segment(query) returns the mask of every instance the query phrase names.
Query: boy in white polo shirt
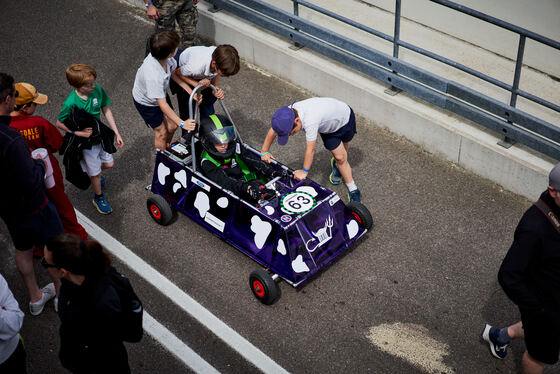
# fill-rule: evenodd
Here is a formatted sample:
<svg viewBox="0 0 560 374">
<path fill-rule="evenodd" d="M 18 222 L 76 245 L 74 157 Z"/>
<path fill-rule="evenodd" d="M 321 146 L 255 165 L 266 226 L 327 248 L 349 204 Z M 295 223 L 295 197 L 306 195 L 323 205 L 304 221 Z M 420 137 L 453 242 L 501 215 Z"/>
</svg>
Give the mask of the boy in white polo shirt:
<svg viewBox="0 0 560 374">
<path fill-rule="evenodd" d="M 349 143 L 356 132 L 356 125 L 354 112 L 348 105 L 334 98 L 309 98 L 278 109 L 271 118 L 271 127 L 267 134 L 261 150 L 261 159 L 267 162 L 274 158 L 269 151 L 271 145 L 276 137 L 278 137 L 278 144 L 282 146 L 286 144 L 290 135 L 293 135 L 303 129 L 306 135 L 306 149 L 302 169 L 294 171 L 294 176 L 298 181 L 306 178 L 312 163 L 318 134 L 320 135 L 326 148 L 332 153 L 331 164 L 331 172 L 329 178 L 332 184 L 338 185 L 343 179 L 348 189 L 350 201 L 361 201 L 360 192 L 355 183 L 352 176 L 352 171 L 347 159 Z"/>
<path fill-rule="evenodd" d="M 137 72 L 132 92 L 134 104 L 147 126 L 153 129 L 155 148 L 163 151 L 171 141 L 175 131 L 179 127 L 191 131 L 195 128 L 194 120 L 182 120 L 174 111 L 170 105 L 170 101 L 166 91 L 171 77 L 180 85 L 185 85 L 171 74 L 177 68 L 177 63 L 174 58 L 180 41 L 179 35 L 174 31 L 162 31 L 151 36 L 149 41 L 150 52 Z"/>
<path fill-rule="evenodd" d="M 179 105 L 179 113 L 182 118 L 187 118 L 189 114 L 188 101 L 194 87 L 201 84 L 207 87 L 198 92 L 203 96 L 199 101 L 200 119 L 205 118 L 214 113 L 214 104 L 217 99 L 224 99 L 224 91 L 218 87 L 219 77 L 228 77 L 237 74 L 240 68 L 240 60 L 237 50 L 230 45 L 208 46 L 196 46 L 185 49 L 180 55 L 179 60 L 179 68 L 172 73 L 183 82 L 182 89 L 177 93 L 177 97 Z M 208 86 L 211 84 L 216 87 L 217 92 L 213 92 Z"/>
</svg>

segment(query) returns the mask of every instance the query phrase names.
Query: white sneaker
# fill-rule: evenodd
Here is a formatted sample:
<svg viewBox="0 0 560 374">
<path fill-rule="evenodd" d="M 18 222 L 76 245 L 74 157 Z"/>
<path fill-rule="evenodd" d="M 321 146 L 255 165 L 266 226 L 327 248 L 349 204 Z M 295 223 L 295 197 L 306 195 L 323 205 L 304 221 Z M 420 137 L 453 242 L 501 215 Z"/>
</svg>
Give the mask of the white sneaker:
<svg viewBox="0 0 560 374">
<path fill-rule="evenodd" d="M 35 316 L 40 314 L 43 310 L 45 304 L 56 295 L 54 283 L 50 283 L 41 289 L 42 295 L 41 299 L 34 303 L 29 302 L 30 313 Z"/>
</svg>

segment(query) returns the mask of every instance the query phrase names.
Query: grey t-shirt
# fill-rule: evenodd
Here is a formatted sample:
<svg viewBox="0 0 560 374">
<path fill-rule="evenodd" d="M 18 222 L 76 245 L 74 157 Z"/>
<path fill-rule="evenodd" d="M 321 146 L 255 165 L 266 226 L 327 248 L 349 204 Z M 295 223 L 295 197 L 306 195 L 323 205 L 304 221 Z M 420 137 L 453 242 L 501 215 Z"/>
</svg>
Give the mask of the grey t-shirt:
<svg viewBox="0 0 560 374">
<path fill-rule="evenodd" d="M 164 70 L 159 61 L 150 54 L 144 59 L 143 63 L 137 71 L 133 88 L 132 93 L 134 100 L 140 104 L 148 106 L 158 106 L 157 99 L 165 98 L 171 74 L 177 67 L 177 61 L 173 58 L 168 58 L 166 62 L 167 71 Z"/>
</svg>

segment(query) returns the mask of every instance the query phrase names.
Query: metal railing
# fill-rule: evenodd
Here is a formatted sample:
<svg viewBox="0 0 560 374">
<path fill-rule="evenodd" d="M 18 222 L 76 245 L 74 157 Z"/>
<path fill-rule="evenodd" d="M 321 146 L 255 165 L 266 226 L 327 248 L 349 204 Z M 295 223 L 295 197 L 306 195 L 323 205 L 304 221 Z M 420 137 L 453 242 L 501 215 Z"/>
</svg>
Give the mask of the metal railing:
<svg viewBox="0 0 560 374">
<path fill-rule="evenodd" d="M 259 0 L 206 0 L 216 8 L 223 9 L 242 18 L 290 40 L 298 46 L 304 46 L 335 60 L 353 69 L 361 72 L 440 107 L 458 114 L 502 135 L 506 141 L 518 142 L 560 161 L 560 128 L 515 107 L 518 95 L 533 102 L 560 113 L 560 106 L 528 92 L 521 90 L 519 86 L 526 38 L 531 39 L 560 51 L 560 43 L 509 23 L 447 0 L 430 0 L 433 2 L 508 30 L 519 35 L 519 40 L 513 84 L 508 84 L 457 62 L 406 42 L 400 39 L 401 0 L 395 0 L 394 36 L 391 36 L 303 0 L 293 0 L 293 14 L 292 14 Z M 509 103 L 503 103 L 482 93 L 413 65 L 398 58 L 400 46 L 432 59 L 450 66 L 494 85 L 511 93 Z M 300 5 L 392 43 L 393 47 L 393 57 L 302 18 L 298 16 Z"/>
</svg>

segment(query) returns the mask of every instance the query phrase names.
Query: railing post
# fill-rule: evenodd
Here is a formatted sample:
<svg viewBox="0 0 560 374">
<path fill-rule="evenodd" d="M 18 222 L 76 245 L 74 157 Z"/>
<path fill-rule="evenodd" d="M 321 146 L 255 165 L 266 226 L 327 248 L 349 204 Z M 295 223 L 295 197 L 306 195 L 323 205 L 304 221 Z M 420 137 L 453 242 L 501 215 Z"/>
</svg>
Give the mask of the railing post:
<svg viewBox="0 0 560 374">
<path fill-rule="evenodd" d="M 298 0 L 292 0 L 293 4 L 293 12 L 294 16 L 299 16 L 299 5 Z M 291 46 L 289 48 L 293 50 L 298 50 L 302 48 L 304 46 L 296 42 L 293 42 L 295 43 Z M 295 31 L 298 31 L 298 28 L 294 28 Z"/>
<path fill-rule="evenodd" d="M 396 0 L 395 5 L 395 19 L 394 24 L 393 47 L 393 57 L 398 58 L 399 51 L 400 29 L 401 7 L 401 0 Z M 389 95 L 393 96 L 402 91 L 394 86 L 392 86 L 384 91 L 384 92 Z M 396 74 L 395 70 L 392 72 Z"/>
<path fill-rule="evenodd" d="M 525 46 L 526 36 L 520 34 L 516 63 L 512 88 L 510 100 L 510 106 L 515 107 L 517 99 L 520 79 L 521 71 L 523 63 L 524 51 Z M 516 142 L 510 138 L 506 135 L 498 144 L 506 148 L 510 148 Z M 512 123 L 509 119 L 508 123 Z"/>
<path fill-rule="evenodd" d="M 398 58 L 399 50 L 399 45 L 398 43 L 400 39 L 400 28 L 401 6 L 401 0 L 396 0 L 395 13 L 394 31 L 393 50 L 393 56 L 394 58 Z"/>
<path fill-rule="evenodd" d="M 522 66 L 523 59 L 524 55 L 524 50 L 526 38 L 525 35 L 520 35 L 516 64 L 512 89 L 510 104 L 513 107 L 515 107 L 517 98 L 519 85 Z"/>
</svg>

